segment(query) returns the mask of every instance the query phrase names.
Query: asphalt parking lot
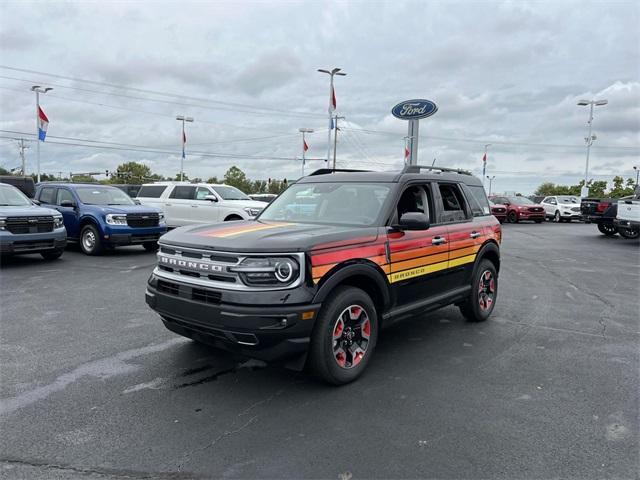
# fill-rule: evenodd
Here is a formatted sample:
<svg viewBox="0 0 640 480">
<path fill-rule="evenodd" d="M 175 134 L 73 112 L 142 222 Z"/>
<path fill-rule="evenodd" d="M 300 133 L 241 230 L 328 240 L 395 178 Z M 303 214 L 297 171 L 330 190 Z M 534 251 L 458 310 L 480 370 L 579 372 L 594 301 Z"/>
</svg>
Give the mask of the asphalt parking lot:
<svg viewBox="0 0 640 480">
<path fill-rule="evenodd" d="M 59 261 L 45 262 L 35 256 L 8 261 L 0 271 L 1 339 L 0 471 L 3 478 L 429 478 L 636 478 L 639 466 L 639 322 L 640 243 L 602 236 L 593 224 L 505 224 L 499 297 L 492 319 L 482 324 L 468 324 L 453 306 L 384 330 L 368 372 L 358 382 L 340 388 L 330 387 L 305 374 L 235 360 L 168 332 L 143 300 L 146 281 L 156 258 L 139 247 L 122 248 L 103 257 L 88 257 L 69 249 Z"/>
</svg>

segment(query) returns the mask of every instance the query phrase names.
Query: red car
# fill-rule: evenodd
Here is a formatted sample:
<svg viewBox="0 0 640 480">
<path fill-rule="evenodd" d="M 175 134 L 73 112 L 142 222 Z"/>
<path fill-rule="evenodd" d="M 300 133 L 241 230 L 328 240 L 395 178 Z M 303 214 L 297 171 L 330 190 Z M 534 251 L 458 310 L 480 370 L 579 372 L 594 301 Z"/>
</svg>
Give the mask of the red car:
<svg viewBox="0 0 640 480">
<path fill-rule="evenodd" d="M 523 220 L 529 220 L 534 221 L 537 223 L 542 223 L 545 218 L 545 211 L 543 206 L 534 202 L 523 196 L 493 196 L 489 199 L 494 203 L 504 205 L 507 210 L 507 220 L 511 223 L 516 223 Z"/>
<path fill-rule="evenodd" d="M 489 201 L 492 215 L 497 218 L 500 223 L 502 223 L 506 220 L 507 216 L 507 208 L 505 205 L 496 203 L 490 199 Z"/>
</svg>

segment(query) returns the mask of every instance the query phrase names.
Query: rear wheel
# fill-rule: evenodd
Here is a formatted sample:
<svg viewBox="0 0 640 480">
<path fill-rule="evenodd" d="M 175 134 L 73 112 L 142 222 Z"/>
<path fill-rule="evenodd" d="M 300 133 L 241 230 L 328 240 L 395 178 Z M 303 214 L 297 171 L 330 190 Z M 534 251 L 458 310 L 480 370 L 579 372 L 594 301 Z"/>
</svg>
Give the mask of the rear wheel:
<svg viewBox="0 0 640 480">
<path fill-rule="evenodd" d="M 336 385 L 346 384 L 356 379 L 362 374 L 369 362 L 377 342 L 378 328 L 377 313 L 370 297 L 363 291 L 354 287 L 339 287 L 332 295 L 330 300 L 323 306 L 317 319 L 311 341 L 309 355 L 309 366 L 326 382 Z"/>
<path fill-rule="evenodd" d="M 627 239 L 635 239 L 639 237 L 640 235 L 640 229 L 623 228 L 619 228 L 618 233 L 623 237 Z"/>
<path fill-rule="evenodd" d="M 508 221 L 511 223 L 518 223 L 518 217 L 517 212 L 513 211 L 510 211 L 508 215 Z"/>
<path fill-rule="evenodd" d="M 607 236 L 614 236 L 617 232 L 618 234 L 618 229 L 613 224 L 609 223 L 598 223 L 597 226 L 598 230 L 603 234 Z"/>
<path fill-rule="evenodd" d="M 92 225 L 87 225 L 81 230 L 80 241 L 80 246 L 83 252 L 88 255 L 97 255 L 103 252 L 103 245 L 101 241 L 99 233 L 96 227 Z"/>
<path fill-rule="evenodd" d="M 64 250 L 65 249 L 56 249 L 54 250 L 45 252 L 41 252 L 41 256 L 46 260 L 53 260 L 57 259 L 63 254 Z"/>
<path fill-rule="evenodd" d="M 462 315 L 468 320 L 472 322 L 481 322 L 486 320 L 492 313 L 497 298 L 498 288 L 498 278 L 496 269 L 494 264 L 488 260 L 484 259 L 477 265 L 474 273 L 471 292 L 466 302 L 459 306 Z"/>
<path fill-rule="evenodd" d="M 157 241 L 152 241 L 154 242 L 147 242 L 143 243 L 143 246 L 146 251 L 150 252 L 157 251 L 159 246 L 158 245 Z"/>
</svg>

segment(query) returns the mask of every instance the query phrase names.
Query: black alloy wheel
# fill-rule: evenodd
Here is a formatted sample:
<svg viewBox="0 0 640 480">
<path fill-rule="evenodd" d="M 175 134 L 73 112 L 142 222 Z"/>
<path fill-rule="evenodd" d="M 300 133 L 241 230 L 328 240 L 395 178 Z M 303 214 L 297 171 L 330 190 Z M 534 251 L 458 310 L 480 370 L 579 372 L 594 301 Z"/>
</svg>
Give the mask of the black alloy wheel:
<svg viewBox="0 0 640 480">
<path fill-rule="evenodd" d="M 597 226 L 598 230 L 603 234 L 607 236 L 615 236 L 618 231 L 617 227 L 611 223 L 598 223 Z"/>
<path fill-rule="evenodd" d="M 508 219 L 510 223 L 518 223 L 518 215 L 516 211 L 515 210 L 511 210 L 508 215 Z"/>
<path fill-rule="evenodd" d="M 484 258 L 475 268 L 472 283 L 472 288 L 468 298 L 464 304 L 459 305 L 460 311 L 466 319 L 472 322 L 480 322 L 484 321 L 491 315 L 496 303 L 498 291 L 498 276 L 494 263 Z"/>
</svg>

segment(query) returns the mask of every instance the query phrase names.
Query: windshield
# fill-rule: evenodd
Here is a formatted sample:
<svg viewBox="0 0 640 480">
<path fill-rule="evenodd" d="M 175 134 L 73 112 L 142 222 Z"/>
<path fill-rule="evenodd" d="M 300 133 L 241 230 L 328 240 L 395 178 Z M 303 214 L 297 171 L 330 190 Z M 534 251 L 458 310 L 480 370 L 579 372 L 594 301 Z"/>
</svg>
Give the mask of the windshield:
<svg viewBox="0 0 640 480">
<path fill-rule="evenodd" d="M 530 205 L 535 204 L 534 202 L 529 199 L 525 197 L 519 196 L 515 196 L 513 197 L 508 197 L 509 202 L 513 204 L 526 205 Z"/>
<path fill-rule="evenodd" d="M 2 185 L 0 188 L 0 206 L 28 206 L 33 204 L 22 192 L 20 192 L 17 188 L 7 185 Z"/>
<path fill-rule="evenodd" d="M 135 202 L 124 192 L 118 188 L 102 186 L 97 186 L 95 187 L 80 187 L 76 189 L 76 191 L 82 203 L 89 205 L 135 205 Z"/>
<path fill-rule="evenodd" d="M 570 196 L 559 196 L 558 198 L 557 196 L 558 202 L 558 203 L 567 204 L 573 204 L 580 203 L 578 199 L 576 197 Z"/>
<path fill-rule="evenodd" d="M 310 184 L 297 184 L 289 188 L 273 201 L 262 213 L 259 220 L 285 221 L 305 223 L 328 224 L 344 224 L 360 226 L 369 226 L 374 225 L 380 213 L 381 208 L 390 190 L 390 186 L 385 184 L 355 183 L 324 183 Z"/>
<path fill-rule="evenodd" d="M 248 196 L 238 189 L 234 187 L 230 186 L 216 186 L 211 188 L 224 200 L 252 200 Z"/>
</svg>

